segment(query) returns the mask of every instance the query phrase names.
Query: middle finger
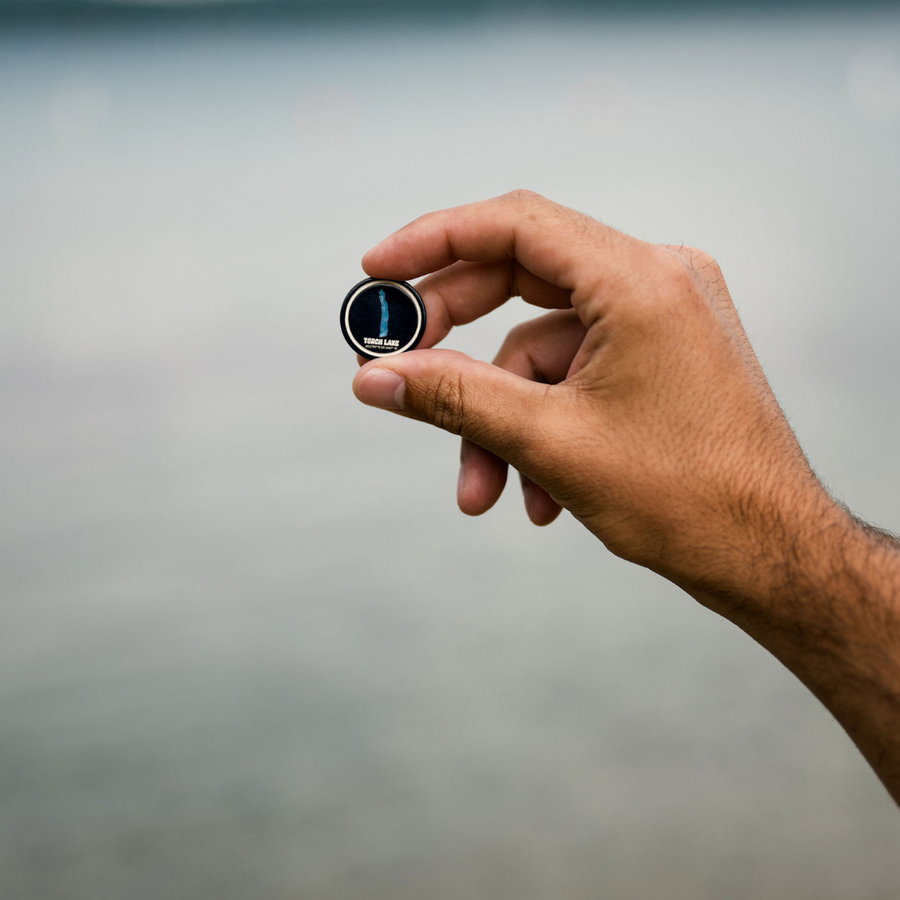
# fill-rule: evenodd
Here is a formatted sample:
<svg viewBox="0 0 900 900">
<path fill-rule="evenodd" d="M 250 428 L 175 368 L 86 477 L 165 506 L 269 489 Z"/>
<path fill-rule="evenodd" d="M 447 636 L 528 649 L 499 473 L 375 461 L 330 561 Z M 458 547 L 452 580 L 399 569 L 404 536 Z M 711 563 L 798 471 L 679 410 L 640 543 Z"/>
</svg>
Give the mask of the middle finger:
<svg viewBox="0 0 900 900">
<path fill-rule="evenodd" d="M 488 262 L 458 262 L 422 279 L 416 286 L 426 305 L 428 323 L 419 347 L 425 348 L 432 347 L 443 339 L 453 327 L 473 322 L 502 305 L 510 298 L 519 296 L 532 305 L 548 309 L 563 309 L 571 307 L 571 292 L 550 284 L 527 270 L 514 259 Z"/>
</svg>

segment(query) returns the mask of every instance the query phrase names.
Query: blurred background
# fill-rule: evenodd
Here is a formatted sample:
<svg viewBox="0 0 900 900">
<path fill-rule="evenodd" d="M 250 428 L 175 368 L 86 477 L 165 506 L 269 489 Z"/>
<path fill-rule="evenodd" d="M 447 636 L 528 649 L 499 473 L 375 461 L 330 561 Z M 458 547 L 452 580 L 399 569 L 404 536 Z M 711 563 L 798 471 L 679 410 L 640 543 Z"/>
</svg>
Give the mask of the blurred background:
<svg viewBox="0 0 900 900">
<path fill-rule="evenodd" d="M 11 900 L 207 898 L 419 900 L 578 898 L 890 898 L 900 882 L 900 818 L 885 792 L 831 716 L 761 648 L 664 581 L 614 558 L 569 516 L 542 531 L 527 523 L 516 484 L 488 516 L 468 520 L 456 510 L 457 442 L 441 432 L 359 406 L 348 388 L 357 364 L 338 330 L 338 308 L 366 249 L 415 215 L 527 186 L 648 240 L 698 245 L 717 256 L 763 364 L 814 465 L 837 496 L 878 525 L 900 529 L 899 415 L 900 13 L 893 5 L 541 4 L 322 2 L 150 6 L 28 1 L 0 5 L 0 894 Z M 489 359 L 508 328 L 533 312 L 518 301 L 449 337 L 446 345 Z"/>
</svg>

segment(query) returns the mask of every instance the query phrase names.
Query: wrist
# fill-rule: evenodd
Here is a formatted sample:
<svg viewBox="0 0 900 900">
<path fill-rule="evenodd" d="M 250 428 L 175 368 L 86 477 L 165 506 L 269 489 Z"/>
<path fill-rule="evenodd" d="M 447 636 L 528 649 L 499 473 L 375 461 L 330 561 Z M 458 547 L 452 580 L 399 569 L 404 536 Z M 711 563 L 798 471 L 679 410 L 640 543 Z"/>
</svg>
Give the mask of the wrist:
<svg viewBox="0 0 900 900">
<path fill-rule="evenodd" d="M 883 647 L 888 634 L 900 642 L 900 545 L 891 536 L 858 520 L 820 488 L 807 496 L 802 503 L 786 504 L 756 525 L 753 546 L 731 580 L 701 585 L 696 593 L 741 627 L 751 627 L 757 620 L 765 628 L 790 634 L 795 640 L 804 635 L 818 644 L 870 643 Z"/>
<path fill-rule="evenodd" d="M 739 590 L 710 584 L 690 591 L 698 600 L 726 617 L 765 647 L 806 684 L 840 722 L 896 800 L 900 804 L 900 546 L 891 536 L 859 521 L 823 492 L 798 518 L 788 513 L 772 523 L 771 536 L 749 567 L 757 577 L 745 581 Z"/>
</svg>

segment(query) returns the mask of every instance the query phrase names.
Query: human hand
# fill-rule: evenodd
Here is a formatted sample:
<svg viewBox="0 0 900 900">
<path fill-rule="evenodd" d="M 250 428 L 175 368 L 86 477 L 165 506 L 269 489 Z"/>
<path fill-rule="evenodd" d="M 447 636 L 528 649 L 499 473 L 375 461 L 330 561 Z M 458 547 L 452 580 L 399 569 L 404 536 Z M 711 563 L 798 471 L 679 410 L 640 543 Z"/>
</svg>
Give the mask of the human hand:
<svg viewBox="0 0 900 900">
<path fill-rule="evenodd" d="M 624 235 L 586 216 L 525 191 L 426 215 L 392 235 L 365 255 L 362 268 L 374 277 L 408 279 L 434 272 L 416 285 L 428 308 L 428 327 L 419 348 L 434 347 L 454 326 L 469 323 L 517 295 L 551 312 L 513 328 L 491 366 L 453 351 L 424 349 L 364 364 L 353 382 L 357 398 L 464 436 L 458 502 L 470 515 L 487 511 L 503 490 L 508 462 L 522 474 L 528 513 L 538 525 L 552 521 L 562 506 L 570 511 L 616 554 L 651 568 L 694 591 L 715 580 L 717 590 L 736 591 L 740 580 L 759 578 L 758 560 L 771 562 L 773 517 L 781 522 L 795 508 L 822 503 L 825 497 L 774 397 L 741 326 L 717 265 L 707 254 L 689 248 L 652 245 Z"/>
<path fill-rule="evenodd" d="M 528 514 L 541 525 L 566 507 L 616 554 L 655 570 L 743 628 L 792 670 L 833 712 L 900 804 L 900 545 L 892 537 L 853 518 L 829 497 L 808 465 L 747 340 L 717 265 L 708 255 L 689 248 L 646 244 L 536 195 L 521 192 L 427 215 L 396 232 L 364 256 L 363 268 L 374 277 L 407 279 L 433 272 L 417 285 L 428 307 L 429 324 L 421 346 L 432 347 L 455 326 L 471 322 L 516 295 L 551 312 L 511 330 L 492 366 L 452 351 L 427 349 L 365 363 L 354 378 L 354 391 L 361 401 L 434 424 L 464 437 L 459 504 L 466 513 L 483 513 L 501 495 L 509 462 L 523 475 Z"/>
</svg>

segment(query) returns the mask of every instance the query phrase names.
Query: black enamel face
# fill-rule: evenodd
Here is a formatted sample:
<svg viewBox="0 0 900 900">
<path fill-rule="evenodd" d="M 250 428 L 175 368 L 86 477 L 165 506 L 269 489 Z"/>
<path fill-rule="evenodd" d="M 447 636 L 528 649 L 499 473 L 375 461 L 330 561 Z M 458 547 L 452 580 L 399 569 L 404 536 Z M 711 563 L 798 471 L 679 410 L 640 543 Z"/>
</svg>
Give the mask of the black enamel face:
<svg viewBox="0 0 900 900">
<path fill-rule="evenodd" d="M 424 332 L 426 319 L 424 303 L 413 287 L 407 283 L 375 279 L 366 279 L 351 289 L 344 301 L 341 312 L 341 326 L 345 339 L 356 352 L 367 358 L 383 357 L 413 349 L 418 343 Z"/>
</svg>

